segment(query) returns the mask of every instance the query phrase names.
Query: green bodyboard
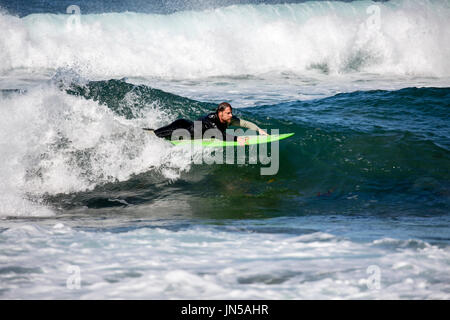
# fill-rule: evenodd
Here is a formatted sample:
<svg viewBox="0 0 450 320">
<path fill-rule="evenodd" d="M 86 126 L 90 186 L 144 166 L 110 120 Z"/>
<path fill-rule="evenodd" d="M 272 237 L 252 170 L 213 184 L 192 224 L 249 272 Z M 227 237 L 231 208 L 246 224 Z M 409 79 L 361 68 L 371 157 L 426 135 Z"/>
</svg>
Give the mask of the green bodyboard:
<svg viewBox="0 0 450 320">
<path fill-rule="evenodd" d="M 237 141 L 224 141 L 217 139 L 195 139 L 193 140 L 179 140 L 169 141 L 173 144 L 177 146 L 196 145 L 200 145 L 206 147 L 223 147 L 240 146 Z M 294 135 L 294 133 L 285 133 L 287 134 L 271 135 L 266 136 L 262 135 L 245 136 L 249 138 L 247 143 L 244 145 L 252 145 L 266 143 L 270 143 L 275 141 L 282 140 Z"/>
</svg>

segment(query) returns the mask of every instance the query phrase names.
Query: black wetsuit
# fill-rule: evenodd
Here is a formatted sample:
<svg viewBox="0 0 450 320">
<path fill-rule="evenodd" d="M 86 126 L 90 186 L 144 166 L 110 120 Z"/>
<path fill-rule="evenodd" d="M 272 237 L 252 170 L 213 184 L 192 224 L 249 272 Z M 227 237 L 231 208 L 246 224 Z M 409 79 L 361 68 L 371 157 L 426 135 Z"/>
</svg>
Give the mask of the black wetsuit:
<svg viewBox="0 0 450 320">
<path fill-rule="evenodd" d="M 203 138 L 203 135 L 207 130 L 214 129 L 218 130 L 218 133 L 221 134 L 223 140 L 237 140 L 237 136 L 230 135 L 225 132 L 228 126 L 228 123 L 221 123 L 217 114 L 218 113 L 211 113 L 207 115 L 196 120 L 201 121 L 202 125 L 202 130 L 201 135 Z M 155 130 L 153 131 L 158 137 L 162 138 L 166 138 L 170 139 L 174 131 L 178 129 L 184 129 L 188 131 L 194 140 L 195 135 L 194 130 L 194 122 L 189 120 L 183 119 L 179 119 L 168 125 Z M 232 118 L 231 125 L 240 123 L 240 119 L 234 116 Z M 221 138 L 219 135 L 215 138 Z"/>
</svg>

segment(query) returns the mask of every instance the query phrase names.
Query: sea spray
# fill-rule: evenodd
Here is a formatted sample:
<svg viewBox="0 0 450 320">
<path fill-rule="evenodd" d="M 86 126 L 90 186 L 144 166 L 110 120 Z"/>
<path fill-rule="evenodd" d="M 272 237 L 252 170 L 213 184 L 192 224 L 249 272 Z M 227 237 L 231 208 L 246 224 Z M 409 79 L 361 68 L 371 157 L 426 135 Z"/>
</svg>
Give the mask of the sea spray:
<svg viewBox="0 0 450 320">
<path fill-rule="evenodd" d="M 447 58 L 450 54 L 450 30 L 447 26 L 450 15 L 450 1 L 416 1 L 397 0 L 386 2 L 357 1 L 353 2 L 308 2 L 297 4 L 263 5 L 240 5 L 201 11 L 179 12 L 167 15 L 136 13 L 131 12 L 95 14 L 81 14 L 79 26 L 75 30 L 66 27 L 71 15 L 35 14 L 20 18 L 0 13 L 0 48 L 1 72 L 20 68 L 30 70 L 54 70 L 58 68 L 80 66 L 87 77 L 155 76 L 169 78 L 190 78 L 250 74 L 254 75 L 269 72 L 291 72 L 300 74 L 310 71 L 330 75 L 364 72 L 401 75 L 450 76 L 450 64 Z"/>
</svg>

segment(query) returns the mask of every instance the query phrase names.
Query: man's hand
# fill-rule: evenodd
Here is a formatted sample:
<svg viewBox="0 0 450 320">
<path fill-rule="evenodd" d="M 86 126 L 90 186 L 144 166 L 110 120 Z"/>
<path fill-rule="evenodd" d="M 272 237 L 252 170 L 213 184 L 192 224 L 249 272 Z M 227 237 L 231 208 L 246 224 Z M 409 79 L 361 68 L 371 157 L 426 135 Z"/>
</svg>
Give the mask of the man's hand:
<svg viewBox="0 0 450 320">
<path fill-rule="evenodd" d="M 260 135 L 268 136 L 268 133 L 265 131 L 261 129 L 259 129 L 258 132 Z"/>
<path fill-rule="evenodd" d="M 249 137 L 242 137 L 238 136 L 237 139 L 237 141 L 240 146 L 245 146 L 243 145 L 248 144 Z"/>
</svg>

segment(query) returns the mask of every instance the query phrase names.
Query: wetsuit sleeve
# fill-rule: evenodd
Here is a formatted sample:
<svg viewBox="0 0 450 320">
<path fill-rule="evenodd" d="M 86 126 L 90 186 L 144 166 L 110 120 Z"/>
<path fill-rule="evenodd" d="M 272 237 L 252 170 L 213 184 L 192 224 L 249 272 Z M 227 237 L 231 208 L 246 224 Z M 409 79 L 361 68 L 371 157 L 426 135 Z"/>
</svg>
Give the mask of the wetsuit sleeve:
<svg viewBox="0 0 450 320">
<path fill-rule="evenodd" d="M 233 117 L 231 122 L 230 125 L 235 126 L 243 127 L 251 130 L 258 131 L 260 128 L 255 124 L 249 121 L 244 120 L 236 117 Z"/>
</svg>

